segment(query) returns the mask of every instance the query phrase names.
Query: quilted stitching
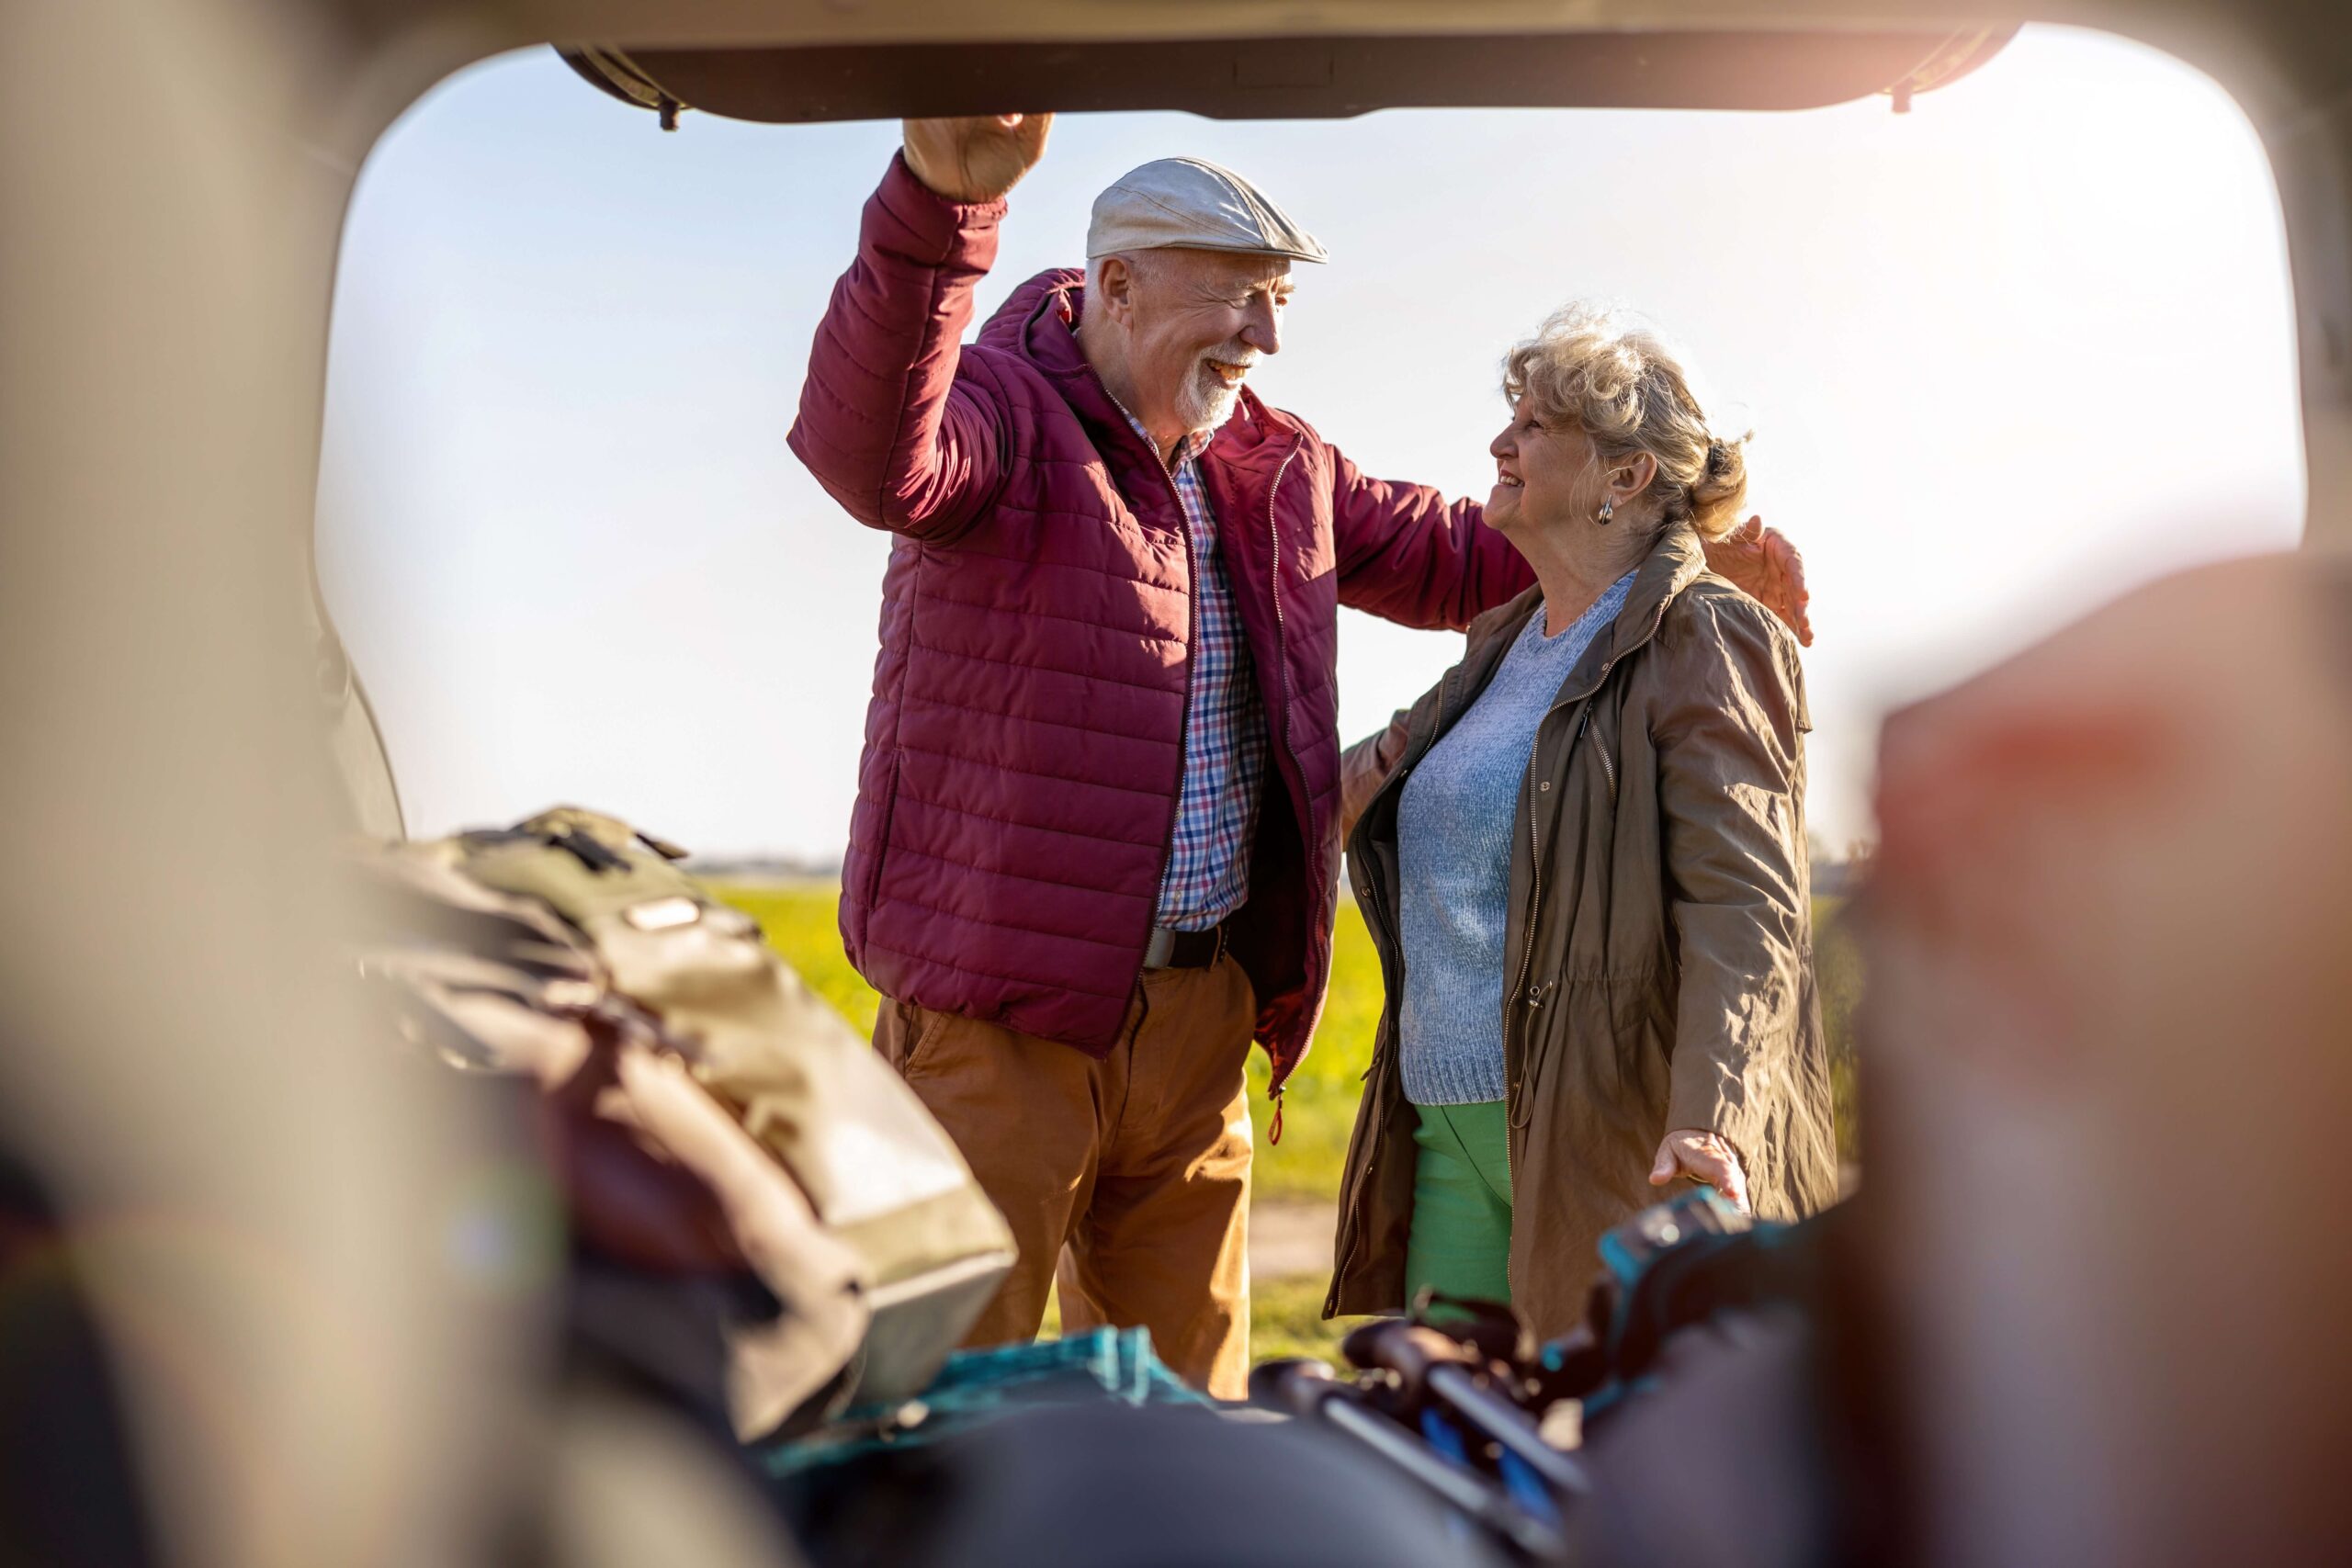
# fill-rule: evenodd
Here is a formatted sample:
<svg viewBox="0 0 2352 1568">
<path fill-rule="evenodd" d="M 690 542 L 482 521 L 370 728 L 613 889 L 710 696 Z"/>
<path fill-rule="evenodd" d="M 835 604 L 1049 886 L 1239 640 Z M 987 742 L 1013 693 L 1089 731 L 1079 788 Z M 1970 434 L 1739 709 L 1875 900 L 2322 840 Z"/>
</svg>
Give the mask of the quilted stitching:
<svg viewBox="0 0 2352 1568">
<path fill-rule="evenodd" d="M 1116 1038 L 1157 901 L 1180 780 L 1191 604 L 1182 516 L 1154 457 L 1088 371 L 1068 330 L 1080 275 L 1051 271 L 1023 286 L 965 347 L 973 288 L 994 258 L 1001 207 L 958 209 L 925 192 L 897 160 L 865 213 L 859 252 L 816 336 L 791 446 L 858 521 L 899 534 L 888 571 L 841 915 L 852 961 L 890 998 L 1000 1022 L 1100 1054 Z M 1262 999 L 1261 1031 L 1282 1077 L 1302 1054 L 1321 1004 L 1337 871 L 1336 604 L 1354 601 L 1413 625 L 1459 624 L 1525 583 L 1476 538 L 1475 513 L 1421 490 L 1365 481 L 1308 428 L 1244 395 L 1244 411 L 1199 459 L 1216 517 L 1242 644 L 1290 710 L 1264 716 L 1272 744 L 1258 829 L 1288 812 L 1308 852 L 1304 886 L 1272 891 L 1237 917 Z M 1284 454 L 1293 457 L 1274 529 L 1266 529 L 1270 486 Z M 1336 520 L 1335 497 L 1374 500 Z M 1362 530 L 1345 549 L 1333 535 L 1344 524 Z"/>
</svg>

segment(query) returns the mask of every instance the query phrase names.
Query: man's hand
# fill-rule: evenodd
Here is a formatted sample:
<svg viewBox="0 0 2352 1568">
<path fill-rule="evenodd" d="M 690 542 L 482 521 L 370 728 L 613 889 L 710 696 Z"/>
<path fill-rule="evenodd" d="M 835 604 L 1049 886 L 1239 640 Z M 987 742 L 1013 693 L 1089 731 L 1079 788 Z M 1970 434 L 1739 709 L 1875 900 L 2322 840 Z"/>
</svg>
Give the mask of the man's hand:
<svg viewBox="0 0 2352 1568">
<path fill-rule="evenodd" d="M 1760 516 L 1751 516 L 1746 524 L 1720 541 L 1704 545 L 1707 567 L 1762 604 L 1786 624 L 1804 647 L 1814 641 L 1808 614 L 1809 598 L 1801 555 L 1786 536 L 1763 525 Z"/>
<path fill-rule="evenodd" d="M 1745 1174 L 1737 1155 L 1728 1142 L 1716 1134 L 1697 1130 L 1680 1130 L 1668 1133 L 1661 1143 L 1647 1180 L 1654 1186 L 1662 1187 L 1685 1175 L 1711 1186 L 1743 1213 L 1752 1213 Z"/>
<path fill-rule="evenodd" d="M 905 120 L 902 129 L 903 152 L 910 169 L 925 186 L 951 201 L 970 204 L 991 202 L 1003 197 L 1041 158 L 1054 116 L 1015 114 Z"/>
</svg>

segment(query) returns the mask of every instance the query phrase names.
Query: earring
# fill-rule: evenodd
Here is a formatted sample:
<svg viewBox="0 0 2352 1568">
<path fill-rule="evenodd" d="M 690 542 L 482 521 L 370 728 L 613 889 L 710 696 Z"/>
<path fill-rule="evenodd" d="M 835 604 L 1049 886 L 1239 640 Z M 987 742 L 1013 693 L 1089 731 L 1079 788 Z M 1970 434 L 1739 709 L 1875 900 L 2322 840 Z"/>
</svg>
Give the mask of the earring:
<svg viewBox="0 0 2352 1568">
<path fill-rule="evenodd" d="M 1608 525 L 1612 522 L 1614 508 L 1613 497 L 1609 497 L 1604 500 L 1596 515 L 1597 522 L 1601 525 Z"/>
</svg>

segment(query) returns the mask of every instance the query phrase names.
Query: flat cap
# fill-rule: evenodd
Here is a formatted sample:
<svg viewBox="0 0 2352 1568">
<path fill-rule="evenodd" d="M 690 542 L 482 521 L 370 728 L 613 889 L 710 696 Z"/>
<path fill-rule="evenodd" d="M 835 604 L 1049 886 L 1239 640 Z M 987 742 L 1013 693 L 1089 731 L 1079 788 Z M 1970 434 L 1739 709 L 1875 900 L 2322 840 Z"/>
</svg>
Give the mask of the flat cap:
<svg viewBox="0 0 2352 1568">
<path fill-rule="evenodd" d="M 1163 248 L 1193 248 L 1285 256 L 1306 262 L 1327 263 L 1328 254 L 1317 240 L 1241 175 L 1206 161 L 1182 157 L 1152 161 L 1134 169 L 1105 189 L 1093 203 L 1087 239 L 1087 259 L 1123 252 Z"/>
</svg>

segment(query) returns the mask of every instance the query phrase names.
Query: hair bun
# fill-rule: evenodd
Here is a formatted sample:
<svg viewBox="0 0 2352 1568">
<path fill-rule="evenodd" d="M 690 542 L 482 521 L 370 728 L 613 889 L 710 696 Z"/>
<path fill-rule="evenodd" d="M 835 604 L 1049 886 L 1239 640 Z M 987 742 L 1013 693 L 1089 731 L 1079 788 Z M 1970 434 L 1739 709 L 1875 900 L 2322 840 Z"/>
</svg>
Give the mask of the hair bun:
<svg viewBox="0 0 2352 1568">
<path fill-rule="evenodd" d="M 1702 460 L 1702 470 L 1690 489 L 1690 517 L 1703 537 L 1713 539 L 1723 537 L 1737 525 L 1744 507 L 1747 483 L 1742 437 L 1738 442 L 1710 437 Z"/>
</svg>

